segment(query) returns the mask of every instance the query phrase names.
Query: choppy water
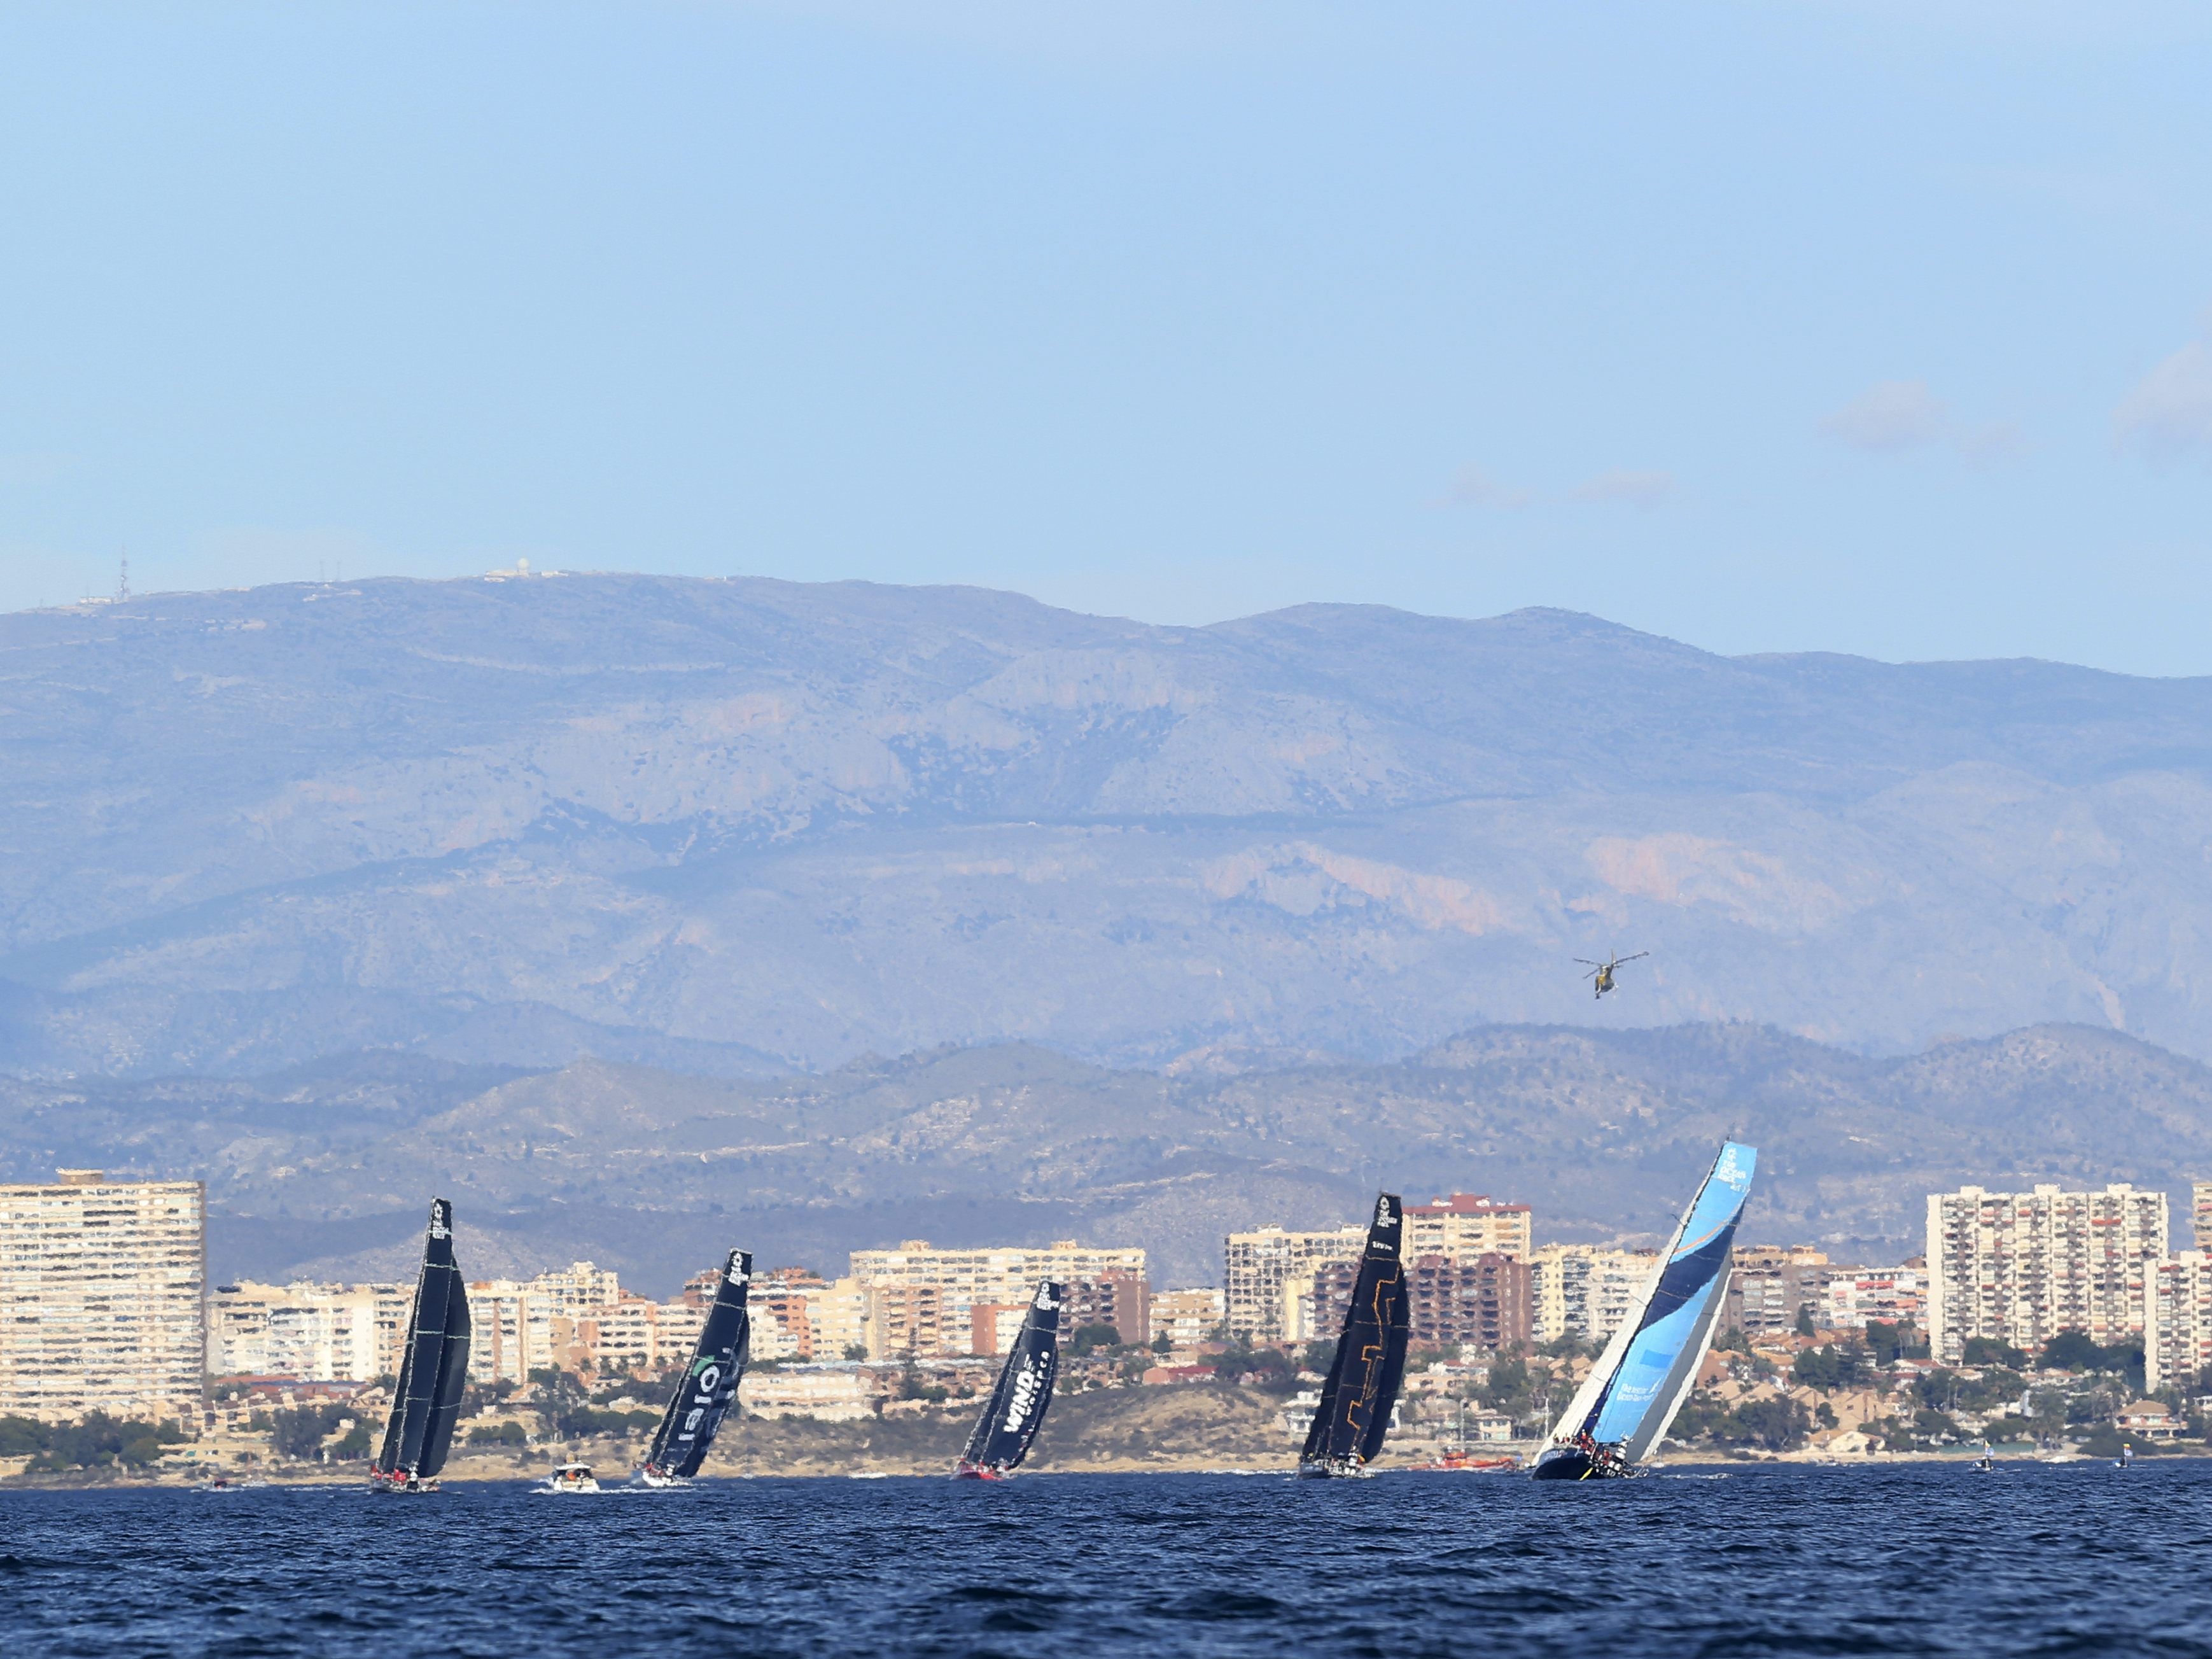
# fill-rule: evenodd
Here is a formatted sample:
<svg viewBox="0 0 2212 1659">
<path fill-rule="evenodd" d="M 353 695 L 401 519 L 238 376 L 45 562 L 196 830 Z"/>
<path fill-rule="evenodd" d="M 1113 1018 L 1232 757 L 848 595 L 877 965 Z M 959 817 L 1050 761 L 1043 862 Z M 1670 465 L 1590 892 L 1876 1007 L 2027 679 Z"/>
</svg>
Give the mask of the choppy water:
<svg viewBox="0 0 2212 1659">
<path fill-rule="evenodd" d="M 550 1498 L 514 1486 L 458 1486 L 429 1499 L 374 1498 L 349 1491 L 0 1492 L 0 1643 L 9 1654 L 109 1656 L 903 1655 L 1573 1655 L 2059 1654 L 2212 1656 L 2212 1462 L 2012 1467 L 1986 1476 L 1954 1468 L 1769 1468 L 1569 1486 L 1490 1475 L 1390 1475 L 1364 1482 L 1298 1483 L 1271 1477 L 1034 1477 L 998 1486 L 915 1479 L 726 1480 L 672 1492 Z"/>
</svg>

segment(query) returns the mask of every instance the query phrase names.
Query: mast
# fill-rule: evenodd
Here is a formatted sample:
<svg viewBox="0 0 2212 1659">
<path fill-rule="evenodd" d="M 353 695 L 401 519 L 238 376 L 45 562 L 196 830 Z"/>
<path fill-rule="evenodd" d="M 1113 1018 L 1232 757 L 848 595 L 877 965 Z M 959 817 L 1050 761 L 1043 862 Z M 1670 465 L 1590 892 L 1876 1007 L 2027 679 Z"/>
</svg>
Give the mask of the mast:
<svg viewBox="0 0 2212 1659">
<path fill-rule="evenodd" d="M 1397 1194 L 1380 1194 L 1336 1349 L 1300 1458 L 1300 1468 L 1318 1472 L 1355 1469 L 1372 1460 L 1382 1448 L 1402 1375 L 1408 1332 L 1407 1293 L 1401 1259 L 1402 1204 Z"/>
<path fill-rule="evenodd" d="M 441 1198 L 433 1200 L 404 1352 L 385 1440 L 371 1469 L 372 1479 L 403 1486 L 432 1480 L 441 1470 L 448 1453 L 466 1382 L 471 1326 L 465 1287 L 454 1259 L 451 1201 Z"/>
<path fill-rule="evenodd" d="M 1598 1445 L 1613 1447 L 1625 1462 L 1638 1461 L 1662 1440 L 1690 1391 L 1707 1350 L 1724 1296 L 1733 1242 L 1757 1163 L 1755 1148 L 1725 1141 L 1683 1216 L 1638 1305 L 1622 1323 L 1553 1431 L 1554 1443 L 1567 1443 L 1586 1435 Z"/>
<path fill-rule="evenodd" d="M 963 1453 L 957 1473 L 1009 1474 L 1024 1460 L 1038 1434 L 1050 1401 L 1057 1370 L 1059 1316 L 1066 1295 L 1065 1285 L 1044 1279 L 1036 1287 L 1018 1335 L 1004 1364 L 992 1393 Z"/>
<path fill-rule="evenodd" d="M 750 1316 L 747 1304 L 751 1264 L 750 1253 L 732 1249 L 726 1258 L 708 1316 L 690 1359 L 675 1389 L 643 1466 L 647 1475 L 688 1480 L 699 1469 L 736 1395 L 750 1352 Z"/>
</svg>

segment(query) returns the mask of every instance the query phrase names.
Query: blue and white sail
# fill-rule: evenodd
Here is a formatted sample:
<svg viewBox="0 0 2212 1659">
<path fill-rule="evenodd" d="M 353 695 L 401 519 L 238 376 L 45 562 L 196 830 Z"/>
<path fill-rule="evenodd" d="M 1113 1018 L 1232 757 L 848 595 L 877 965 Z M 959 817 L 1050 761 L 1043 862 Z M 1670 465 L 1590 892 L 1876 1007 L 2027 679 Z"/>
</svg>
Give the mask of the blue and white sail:
<svg viewBox="0 0 2212 1659">
<path fill-rule="evenodd" d="M 1648 1455 L 1665 1436 L 1694 1382 L 1725 1297 L 1734 1237 L 1749 1194 L 1756 1159 L 1755 1148 L 1728 1141 L 1689 1206 L 1639 1303 L 1620 1326 L 1553 1431 L 1554 1447 L 1594 1446 L 1631 1465 Z"/>
</svg>

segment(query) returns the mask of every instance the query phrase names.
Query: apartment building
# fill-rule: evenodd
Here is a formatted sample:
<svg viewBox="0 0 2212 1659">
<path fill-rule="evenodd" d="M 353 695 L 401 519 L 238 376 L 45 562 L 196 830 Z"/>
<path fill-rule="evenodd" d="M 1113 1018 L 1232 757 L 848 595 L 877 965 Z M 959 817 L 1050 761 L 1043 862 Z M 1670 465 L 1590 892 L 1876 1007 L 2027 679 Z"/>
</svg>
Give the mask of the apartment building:
<svg viewBox="0 0 2212 1659">
<path fill-rule="evenodd" d="M 1329 1230 L 1291 1230 L 1272 1224 L 1249 1231 L 1231 1233 L 1224 1238 L 1224 1289 L 1227 1324 L 1231 1333 L 1255 1341 L 1308 1340 L 1312 1313 L 1300 1314 L 1300 1297 L 1311 1298 L 1311 1275 L 1326 1263 L 1358 1261 L 1364 1249 L 1367 1230 L 1363 1224 Z"/>
<path fill-rule="evenodd" d="M 525 1382 L 532 1370 L 558 1370 L 608 1376 L 657 1373 L 688 1357 L 696 1344 L 719 1280 L 719 1267 L 694 1276 L 677 1297 L 664 1303 L 621 1288 L 617 1274 L 586 1261 L 528 1279 L 476 1280 L 467 1285 L 472 1327 L 468 1376 L 473 1382 Z"/>
<path fill-rule="evenodd" d="M 1213 1338 L 1226 1317 L 1225 1294 L 1216 1287 L 1189 1287 L 1155 1292 L 1151 1301 L 1149 1334 L 1154 1342 L 1164 1334 L 1175 1348 L 1189 1348 Z"/>
<path fill-rule="evenodd" d="M 1533 1341 L 1540 1345 L 1569 1337 L 1588 1342 L 1605 1342 L 1638 1303 L 1660 1262 L 1656 1250 L 1628 1251 L 1608 1247 L 1576 1244 L 1553 1244 L 1534 1250 L 1530 1256 Z"/>
<path fill-rule="evenodd" d="M 1923 1267 L 1908 1265 L 1881 1268 L 1837 1267 L 1828 1269 L 1821 1287 L 1820 1309 L 1814 1320 L 1823 1329 L 1860 1330 L 1869 1322 L 1907 1323 L 1925 1328 L 1929 1279 Z"/>
<path fill-rule="evenodd" d="M 2151 1334 L 2145 1341 L 2146 1389 L 2151 1392 L 2170 1384 L 2191 1389 L 2212 1364 L 2212 1251 L 2194 1249 L 2173 1253 L 2154 1269 L 2150 1299 Z"/>
<path fill-rule="evenodd" d="M 101 1170 L 64 1170 L 56 1184 L 0 1184 L 0 1414 L 67 1422 L 96 1408 L 121 1418 L 183 1419 L 201 1410 L 205 1393 L 205 1201 L 201 1182 L 109 1181 Z"/>
<path fill-rule="evenodd" d="M 867 1291 L 858 1280 L 848 1277 L 831 1283 L 804 1268 L 781 1267 L 757 1277 L 748 1301 L 755 1315 L 755 1352 L 763 1358 L 792 1358 L 807 1362 L 840 1361 L 867 1350 Z"/>
<path fill-rule="evenodd" d="M 1809 1246 L 1738 1245 L 1732 1255 L 1732 1269 L 1719 1324 L 1720 1329 L 1738 1328 L 1753 1334 L 1789 1330 L 1796 1326 L 1802 1312 L 1818 1321 L 1831 1264 L 1826 1254 Z"/>
<path fill-rule="evenodd" d="M 1060 1329 L 1067 1335 L 1088 1327 L 1111 1327 L 1125 1343 L 1141 1345 L 1149 1340 L 1152 1295 L 1149 1284 L 1142 1274 L 1115 1272 L 1089 1278 L 1079 1278 L 1066 1281 L 1066 1293 L 1060 1316 Z"/>
<path fill-rule="evenodd" d="M 2102 1345 L 2151 1335 L 2155 1270 L 2167 1257 L 2167 1206 L 2165 1194 L 2114 1182 L 2098 1191 L 2068 1192 L 2055 1185 L 2038 1185 L 2026 1193 L 1999 1193 L 1971 1185 L 1927 1199 L 1927 1259 L 1931 1282 L 1928 1323 L 1933 1356 L 1943 1363 L 1958 1364 L 1967 1337 L 1989 1336 L 2033 1352 L 2062 1330 L 2081 1330 Z"/>
<path fill-rule="evenodd" d="M 1488 1350 L 1508 1349 L 1530 1341 L 1533 1326 L 1532 1273 L 1528 1263 L 1493 1251 L 1469 1258 L 1426 1254 L 1404 1265 L 1409 1340 L 1415 1344 L 1471 1346 Z M 1295 1301 L 1297 1340 L 1328 1339 L 1340 1334 L 1359 1275 L 1358 1261 L 1331 1261 L 1316 1268 Z"/>
<path fill-rule="evenodd" d="M 1426 1205 L 1406 1206 L 1401 1255 L 1409 1262 L 1426 1255 L 1468 1261 L 1491 1254 L 1525 1261 L 1533 1250 L 1531 1208 L 1524 1204 L 1497 1203 L 1483 1194 L 1453 1194 Z"/>
<path fill-rule="evenodd" d="M 288 1377 L 302 1381 L 366 1382 L 398 1374 L 411 1304 L 412 1286 L 396 1284 L 335 1285 L 301 1281 L 280 1285 L 246 1280 L 215 1287 L 207 1309 L 208 1368 L 214 1376 Z"/>
<path fill-rule="evenodd" d="M 1063 1240 L 1042 1247 L 1004 1247 L 966 1249 L 939 1249 L 922 1240 L 910 1240 L 893 1250 L 858 1250 L 849 1255 L 849 1274 L 864 1286 L 908 1284 L 932 1284 L 940 1291 L 945 1314 L 964 1330 L 969 1312 L 976 1303 L 1027 1303 L 1039 1280 L 1100 1279 L 1116 1273 L 1143 1279 L 1146 1272 L 1146 1252 L 1139 1247 L 1093 1247 Z"/>
<path fill-rule="evenodd" d="M 866 1345 L 869 1359 L 885 1359 L 939 1356 L 948 1352 L 948 1340 L 957 1327 L 948 1320 L 961 1317 L 950 1314 L 944 1288 L 936 1283 L 888 1281 L 867 1285 Z M 968 1347 L 969 1322 L 962 1318 L 958 1326 L 963 1352 Z"/>
</svg>

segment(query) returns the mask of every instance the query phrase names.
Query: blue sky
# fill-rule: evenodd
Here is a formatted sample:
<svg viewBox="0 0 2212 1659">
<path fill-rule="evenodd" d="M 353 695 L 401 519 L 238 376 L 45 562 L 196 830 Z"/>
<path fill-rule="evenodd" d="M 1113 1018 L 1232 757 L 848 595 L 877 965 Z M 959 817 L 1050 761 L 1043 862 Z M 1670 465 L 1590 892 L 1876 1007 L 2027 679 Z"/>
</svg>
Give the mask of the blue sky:
<svg viewBox="0 0 2212 1659">
<path fill-rule="evenodd" d="M 1534 603 L 1577 607 L 1724 651 L 1823 648 L 1903 659 L 2031 653 L 2154 674 L 2212 670 L 2212 8 L 1958 3 L 1613 6 L 1170 4 L 465 4 L 9 7 L 0 37 L 0 609 L 111 588 L 123 550 L 141 590 L 532 565 L 992 585 L 1091 611 L 1197 623 L 1320 599 L 1480 616 Z"/>
</svg>

